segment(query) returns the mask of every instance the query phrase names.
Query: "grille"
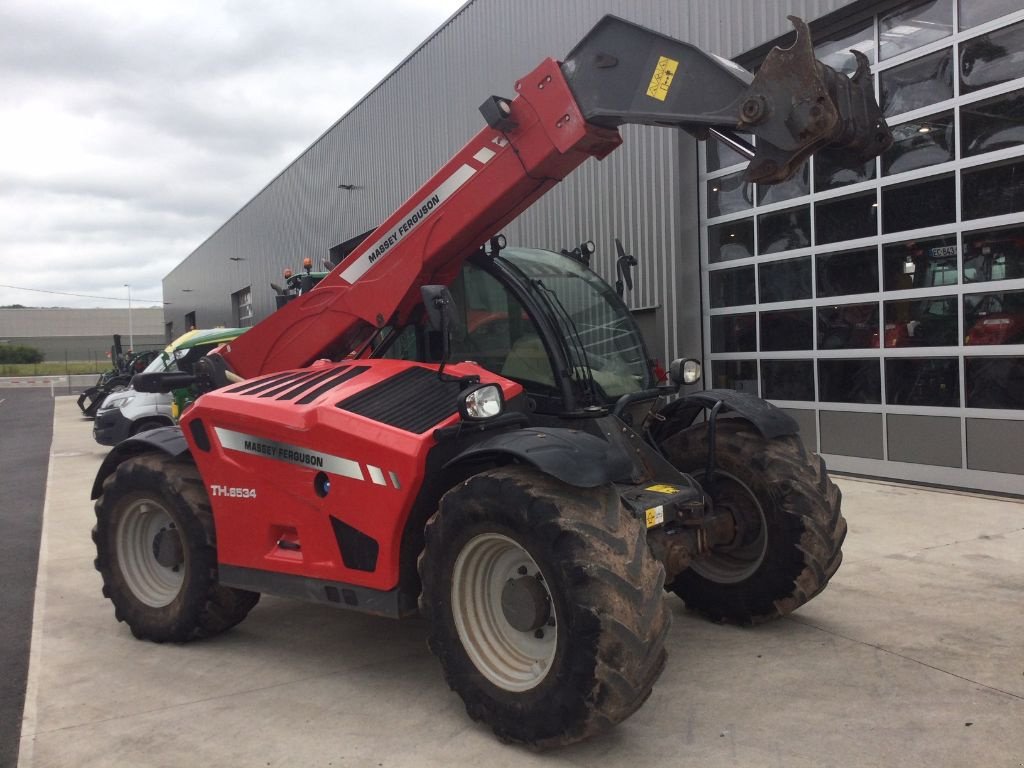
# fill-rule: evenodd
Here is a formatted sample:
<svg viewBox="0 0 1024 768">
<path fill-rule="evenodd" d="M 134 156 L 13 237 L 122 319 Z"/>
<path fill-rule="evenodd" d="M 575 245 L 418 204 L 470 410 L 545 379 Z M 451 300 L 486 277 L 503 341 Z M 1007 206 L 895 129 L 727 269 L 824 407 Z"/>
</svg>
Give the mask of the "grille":
<svg viewBox="0 0 1024 768">
<path fill-rule="evenodd" d="M 407 370 L 385 381 L 336 404 L 339 408 L 412 433 L 420 434 L 457 412 L 457 396 L 460 390 L 459 382 L 441 381 L 435 371 L 417 367 Z"/>
</svg>

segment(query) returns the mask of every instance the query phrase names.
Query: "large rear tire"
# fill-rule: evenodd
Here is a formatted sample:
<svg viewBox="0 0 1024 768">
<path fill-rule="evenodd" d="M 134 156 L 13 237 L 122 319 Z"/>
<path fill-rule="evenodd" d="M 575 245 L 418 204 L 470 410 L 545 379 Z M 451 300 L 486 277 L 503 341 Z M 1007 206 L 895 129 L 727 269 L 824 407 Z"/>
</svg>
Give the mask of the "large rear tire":
<svg viewBox="0 0 1024 768">
<path fill-rule="evenodd" d="M 91 534 L 98 550 L 94 565 L 103 577 L 103 594 L 113 602 L 116 620 L 127 623 L 135 637 L 160 642 L 182 642 L 218 634 L 241 622 L 259 600 L 259 594 L 218 585 L 216 545 L 212 515 L 204 486 L 194 463 L 154 452 L 131 458 L 120 464 L 104 481 L 103 492 L 95 504 L 97 522 Z"/>
<path fill-rule="evenodd" d="M 684 600 L 688 607 L 717 622 L 756 624 L 790 613 L 823 590 L 840 565 L 847 525 L 840 512 L 841 492 L 829 478 L 822 458 L 806 450 L 797 434 L 767 440 L 748 422 L 738 419 L 722 419 L 717 422 L 715 478 L 711 484 L 705 482 L 708 445 L 707 424 L 695 425 L 663 440 L 661 448 L 675 467 L 699 480 L 712 495 L 716 510 L 729 510 L 737 521 L 738 531 L 734 541 L 694 560 L 689 569 L 678 575 L 668 588 Z"/>
<path fill-rule="evenodd" d="M 623 509 L 613 486 L 585 489 L 569 486 L 529 468 L 509 467 L 482 472 L 447 493 L 425 529 L 425 549 L 418 562 L 423 586 L 421 609 L 432 621 L 429 645 L 440 660 L 449 686 L 461 696 L 471 719 L 487 723 L 502 740 L 544 747 L 576 742 L 626 719 L 646 700 L 665 663 L 664 640 L 671 621 L 663 596 L 664 570 L 647 549 L 645 528 Z"/>
</svg>

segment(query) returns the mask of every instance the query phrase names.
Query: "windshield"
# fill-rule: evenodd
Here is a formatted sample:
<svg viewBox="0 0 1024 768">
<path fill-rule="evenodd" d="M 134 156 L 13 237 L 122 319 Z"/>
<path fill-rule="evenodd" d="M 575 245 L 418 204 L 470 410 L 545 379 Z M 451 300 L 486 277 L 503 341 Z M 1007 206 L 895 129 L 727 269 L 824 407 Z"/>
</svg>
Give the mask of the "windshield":
<svg viewBox="0 0 1024 768">
<path fill-rule="evenodd" d="M 609 285 L 588 268 L 573 259 L 547 251 L 509 248 L 500 255 L 514 265 L 528 278 L 544 304 L 551 306 L 565 345 L 566 352 L 574 367 L 574 377 L 585 382 L 588 366 L 601 393 L 610 398 L 652 387 L 653 383 L 640 334 L 628 310 Z"/>
</svg>

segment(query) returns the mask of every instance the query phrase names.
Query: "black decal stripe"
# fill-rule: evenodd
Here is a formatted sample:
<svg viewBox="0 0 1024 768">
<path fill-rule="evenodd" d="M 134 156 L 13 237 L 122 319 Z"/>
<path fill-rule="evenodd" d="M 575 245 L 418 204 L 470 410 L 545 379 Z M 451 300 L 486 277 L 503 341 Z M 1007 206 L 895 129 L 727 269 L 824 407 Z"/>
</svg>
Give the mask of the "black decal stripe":
<svg viewBox="0 0 1024 768">
<path fill-rule="evenodd" d="M 314 377 L 293 388 L 277 399 L 284 401 L 292 400 L 309 389 L 342 371 L 347 370 L 349 366 L 346 365 L 339 368 L 333 368 Z"/>
<path fill-rule="evenodd" d="M 234 394 L 243 393 L 251 389 L 267 383 L 279 381 L 292 376 L 292 372 L 274 374 L 271 378 L 261 377 L 255 380 L 251 380 L 239 386 L 225 390 L 228 393 Z"/>
<path fill-rule="evenodd" d="M 265 380 L 257 386 L 252 388 L 243 394 L 250 396 L 255 395 L 284 383 L 294 383 L 301 379 L 305 378 L 308 374 L 307 372 L 298 372 L 292 371 L 287 374 L 269 381 Z"/>
<path fill-rule="evenodd" d="M 342 383 L 363 373 L 368 370 L 368 366 L 356 366 L 333 377 L 305 395 L 297 401 L 297 404 L 303 405 L 311 402 L 321 395 Z"/>
<path fill-rule="evenodd" d="M 315 372 L 307 372 L 303 378 L 297 379 L 287 380 L 270 389 L 259 394 L 259 398 L 267 398 L 276 396 L 294 386 L 298 380 L 304 384 L 319 377 Z"/>
</svg>

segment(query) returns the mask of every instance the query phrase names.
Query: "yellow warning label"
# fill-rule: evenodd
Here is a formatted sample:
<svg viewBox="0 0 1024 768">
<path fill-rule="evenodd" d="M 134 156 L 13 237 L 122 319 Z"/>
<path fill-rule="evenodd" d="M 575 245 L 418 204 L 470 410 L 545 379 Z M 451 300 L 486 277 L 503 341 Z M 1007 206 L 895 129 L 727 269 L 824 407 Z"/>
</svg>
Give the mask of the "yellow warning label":
<svg viewBox="0 0 1024 768">
<path fill-rule="evenodd" d="M 673 494 L 677 493 L 679 489 L 675 486 L 663 484 L 649 486 L 643 490 L 647 491 L 666 494 Z"/>
<path fill-rule="evenodd" d="M 679 62 L 661 55 L 657 63 L 648 88 L 646 94 L 651 97 L 665 102 L 670 87 L 676 74 Z"/>
<path fill-rule="evenodd" d="M 650 528 L 663 523 L 664 521 L 664 513 L 663 506 L 659 506 L 647 509 L 645 514 L 646 518 L 646 527 Z"/>
</svg>

